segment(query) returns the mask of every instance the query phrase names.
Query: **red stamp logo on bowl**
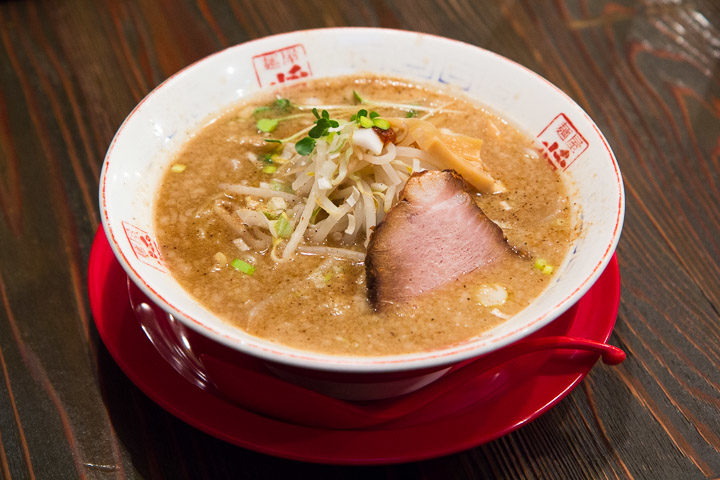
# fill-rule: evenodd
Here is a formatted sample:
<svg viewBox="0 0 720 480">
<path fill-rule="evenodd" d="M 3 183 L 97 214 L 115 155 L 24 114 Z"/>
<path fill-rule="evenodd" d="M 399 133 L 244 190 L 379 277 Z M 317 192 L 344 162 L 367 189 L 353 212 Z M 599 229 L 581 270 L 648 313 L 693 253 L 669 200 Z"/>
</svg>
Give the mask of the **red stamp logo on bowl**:
<svg viewBox="0 0 720 480">
<path fill-rule="evenodd" d="M 579 132 L 574 125 L 565 114 L 561 113 L 554 118 L 542 131 L 537 137 L 542 147 L 542 154 L 553 167 L 565 170 L 583 153 L 588 149 L 589 143 Z"/>
<path fill-rule="evenodd" d="M 133 225 L 122 221 L 124 231 L 134 253 L 140 261 L 162 272 L 167 274 L 167 268 L 164 263 L 161 256 L 160 251 L 154 238 L 147 232 Z"/>
<path fill-rule="evenodd" d="M 312 76 L 312 73 L 305 49 L 302 44 L 297 44 L 251 57 L 258 82 L 261 87 L 280 84 L 290 81 Z"/>
</svg>

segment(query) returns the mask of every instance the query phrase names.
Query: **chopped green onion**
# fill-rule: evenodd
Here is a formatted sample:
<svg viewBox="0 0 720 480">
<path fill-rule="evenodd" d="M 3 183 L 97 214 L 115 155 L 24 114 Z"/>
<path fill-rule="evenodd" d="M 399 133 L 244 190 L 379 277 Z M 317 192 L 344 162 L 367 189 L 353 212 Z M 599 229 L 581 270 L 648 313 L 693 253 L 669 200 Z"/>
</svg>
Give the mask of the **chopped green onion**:
<svg viewBox="0 0 720 480">
<path fill-rule="evenodd" d="M 274 227 L 278 237 L 283 238 L 289 238 L 293 231 L 293 227 L 284 211 L 280 216 L 276 222 Z"/>
<path fill-rule="evenodd" d="M 272 190 L 278 191 L 282 191 L 288 193 L 294 193 L 291 187 L 292 186 L 287 185 L 279 180 L 273 179 L 272 182 L 271 186 Z"/>
<path fill-rule="evenodd" d="M 261 118 L 256 123 L 258 130 L 269 133 L 275 130 L 279 122 L 279 119 L 275 119 Z"/>
<path fill-rule="evenodd" d="M 277 166 L 273 165 L 266 165 L 262 168 L 262 172 L 267 174 L 271 174 L 276 172 L 277 170 Z"/>
<path fill-rule="evenodd" d="M 387 130 L 390 126 L 388 121 L 385 119 L 379 118 L 375 118 L 373 121 L 373 126 L 374 126 L 383 130 Z"/>
<path fill-rule="evenodd" d="M 539 258 L 535 260 L 534 264 L 534 268 L 538 270 L 544 274 L 548 275 L 552 274 L 554 270 L 553 266 L 548 264 L 546 260 L 542 258 Z"/>
<path fill-rule="evenodd" d="M 359 93 L 355 90 L 353 90 L 353 96 L 354 100 L 358 103 L 363 103 L 363 100 Z"/>
<path fill-rule="evenodd" d="M 236 257 L 230 264 L 233 268 L 242 273 L 249 275 L 253 275 L 256 268 L 252 265 Z"/>
<path fill-rule="evenodd" d="M 175 164 L 171 166 L 171 171 L 175 173 L 180 173 L 186 170 L 187 166 L 183 164 Z"/>
</svg>

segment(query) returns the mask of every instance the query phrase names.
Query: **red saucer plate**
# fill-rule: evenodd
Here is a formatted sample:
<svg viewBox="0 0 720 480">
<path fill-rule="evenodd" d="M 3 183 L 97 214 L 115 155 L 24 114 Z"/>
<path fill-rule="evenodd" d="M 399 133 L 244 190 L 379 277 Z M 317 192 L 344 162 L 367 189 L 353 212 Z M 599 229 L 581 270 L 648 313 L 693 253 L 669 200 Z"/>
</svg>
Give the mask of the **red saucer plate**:
<svg viewBox="0 0 720 480">
<path fill-rule="evenodd" d="M 109 352 L 126 375 L 148 396 L 170 413 L 204 432 L 239 446 L 271 455 L 297 460 L 321 463 L 363 465 L 401 463 L 437 457 L 469 449 L 502 436 L 533 420 L 556 404 L 582 380 L 597 360 L 597 356 L 578 353 L 553 355 L 538 368 L 535 354 L 524 355 L 491 372 L 497 378 L 508 378 L 501 388 L 489 395 L 468 391 L 460 392 L 466 399 L 460 400 L 456 391 L 444 401 L 461 402 L 456 414 L 438 418 L 424 409 L 414 413 L 411 420 L 363 430 L 333 430 L 301 426 L 275 420 L 245 410 L 190 384 L 163 360 L 142 331 L 130 307 L 126 285 L 127 277 L 115 258 L 101 228 L 95 238 L 90 257 L 88 277 L 89 296 L 96 327 Z M 617 262 L 614 256 L 604 273 L 575 307 L 550 325 L 562 325 L 563 335 L 605 342 L 612 331 L 619 306 L 620 280 Z M 534 371 L 534 375 L 526 377 L 519 375 L 523 370 Z"/>
</svg>

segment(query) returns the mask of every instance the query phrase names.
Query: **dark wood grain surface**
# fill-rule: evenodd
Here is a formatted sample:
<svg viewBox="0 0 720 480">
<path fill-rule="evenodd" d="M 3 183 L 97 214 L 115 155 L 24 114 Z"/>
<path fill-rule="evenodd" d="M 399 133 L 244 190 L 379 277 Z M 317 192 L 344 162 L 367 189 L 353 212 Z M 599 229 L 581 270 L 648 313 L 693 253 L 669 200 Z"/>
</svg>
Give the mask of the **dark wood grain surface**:
<svg viewBox="0 0 720 480">
<path fill-rule="evenodd" d="M 715 0 L 553 0 L 278 1 L 222 0 L 61 0 L 38 2 L 0 1 L 0 478 L 519 478 L 720 478 L 720 4 Z M 184 66 L 223 47 L 270 34 L 299 29 L 341 25 L 376 26 L 409 29 L 451 37 L 498 52 L 538 72 L 569 94 L 590 114 L 608 138 L 623 171 L 628 201 L 625 227 L 618 251 L 623 287 L 619 317 L 611 342 L 626 350 L 629 358 L 619 367 L 597 364 L 580 387 L 544 416 L 508 436 L 466 452 L 429 461 L 385 467 L 360 468 L 314 465 L 279 459 L 238 448 L 204 434 L 169 415 L 141 393 L 116 366 L 99 339 L 89 311 L 85 274 L 92 238 L 99 224 L 96 190 L 104 153 L 116 129 L 135 104 L 157 84 Z"/>
</svg>

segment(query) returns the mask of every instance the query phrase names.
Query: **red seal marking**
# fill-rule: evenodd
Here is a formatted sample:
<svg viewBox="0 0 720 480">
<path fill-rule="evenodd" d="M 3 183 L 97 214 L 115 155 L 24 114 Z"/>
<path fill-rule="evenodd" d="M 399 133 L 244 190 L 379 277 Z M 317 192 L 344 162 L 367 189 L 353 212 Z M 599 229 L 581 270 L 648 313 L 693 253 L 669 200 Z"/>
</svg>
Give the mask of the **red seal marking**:
<svg viewBox="0 0 720 480">
<path fill-rule="evenodd" d="M 123 221 L 122 223 L 123 229 L 134 253 L 139 260 L 144 263 L 164 273 L 168 271 L 160 253 L 157 243 L 151 235 L 138 227 Z"/>
<path fill-rule="evenodd" d="M 565 170 L 583 153 L 588 149 L 589 145 L 588 141 L 581 135 L 574 125 L 565 114 L 559 113 L 541 132 L 537 137 L 542 147 L 542 154 L 549 163 L 555 168 Z"/>
<path fill-rule="evenodd" d="M 312 73 L 305 49 L 302 44 L 297 44 L 258 55 L 252 57 L 253 66 L 255 70 L 256 76 L 260 87 L 275 85 L 312 76 Z"/>
</svg>

